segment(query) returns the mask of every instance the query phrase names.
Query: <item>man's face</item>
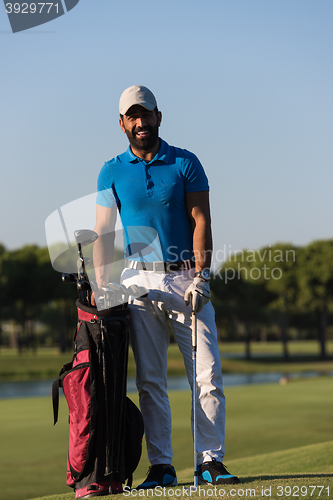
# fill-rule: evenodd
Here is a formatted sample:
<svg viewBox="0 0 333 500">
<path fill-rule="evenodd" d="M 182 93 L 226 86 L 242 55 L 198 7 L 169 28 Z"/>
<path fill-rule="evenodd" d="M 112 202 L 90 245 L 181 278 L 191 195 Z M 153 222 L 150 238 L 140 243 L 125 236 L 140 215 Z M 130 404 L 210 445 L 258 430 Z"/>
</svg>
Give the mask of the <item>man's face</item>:
<svg viewBox="0 0 333 500">
<path fill-rule="evenodd" d="M 158 139 L 158 129 L 161 122 L 161 112 L 150 111 L 140 105 L 136 105 L 131 107 L 119 122 L 122 129 L 126 134 L 131 145 L 134 150 L 138 150 L 149 151 L 154 147 Z"/>
</svg>

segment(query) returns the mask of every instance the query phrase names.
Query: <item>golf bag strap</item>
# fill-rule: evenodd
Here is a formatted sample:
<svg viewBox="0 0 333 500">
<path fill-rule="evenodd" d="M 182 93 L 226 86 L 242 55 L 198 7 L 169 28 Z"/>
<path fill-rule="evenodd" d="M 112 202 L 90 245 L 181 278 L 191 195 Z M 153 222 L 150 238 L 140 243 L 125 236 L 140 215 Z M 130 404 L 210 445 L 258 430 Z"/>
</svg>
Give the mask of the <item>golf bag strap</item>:
<svg viewBox="0 0 333 500">
<path fill-rule="evenodd" d="M 99 321 L 99 319 L 97 315 L 83 310 L 78 308 L 78 317 L 79 321 L 84 321 L 98 323 Z"/>
<path fill-rule="evenodd" d="M 52 385 L 52 397 L 53 407 L 54 425 L 56 424 L 58 420 L 59 402 L 59 388 L 62 387 L 62 376 L 65 372 L 69 371 L 72 367 L 72 362 L 65 364 L 62 368 L 58 376 L 57 380 L 54 381 Z"/>
<path fill-rule="evenodd" d="M 133 475 L 132 472 L 128 478 L 127 482 L 127 486 L 130 488 L 132 487 L 133 479 Z"/>
</svg>

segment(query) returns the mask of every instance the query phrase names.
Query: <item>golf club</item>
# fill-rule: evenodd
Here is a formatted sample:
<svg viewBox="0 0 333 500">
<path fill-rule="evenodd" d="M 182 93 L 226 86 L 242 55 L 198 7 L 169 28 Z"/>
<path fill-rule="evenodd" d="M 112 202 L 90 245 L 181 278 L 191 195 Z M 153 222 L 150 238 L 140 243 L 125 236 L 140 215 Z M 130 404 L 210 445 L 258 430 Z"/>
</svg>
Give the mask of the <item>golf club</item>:
<svg viewBox="0 0 333 500">
<path fill-rule="evenodd" d="M 105 287 L 101 287 L 101 289 L 104 293 L 104 308 L 107 309 L 111 307 L 111 298 L 114 292 L 114 291 L 107 286 Z"/>
<path fill-rule="evenodd" d="M 193 432 L 194 454 L 194 487 L 197 488 L 198 486 L 197 456 L 197 385 L 196 366 L 197 344 L 197 317 L 195 309 L 192 312 L 192 350 L 193 372 L 193 387 L 192 391 L 193 411 Z"/>
<path fill-rule="evenodd" d="M 87 257 L 83 257 L 85 258 L 80 258 L 78 259 L 78 263 L 76 264 L 80 265 L 84 265 L 84 267 L 88 267 L 91 263 L 91 259 Z"/>
<path fill-rule="evenodd" d="M 78 280 L 78 276 L 77 274 L 69 273 L 63 273 L 62 276 L 62 282 L 66 284 L 77 284 Z M 80 292 L 77 286 L 78 293 L 80 299 Z"/>
<path fill-rule="evenodd" d="M 120 284 L 119 287 L 119 293 L 121 297 L 121 301 L 123 305 L 124 304 L 128 302 L 129 295 L 128 290 L 126 286 L 122 284 Z"/>
<path fill-rule="evenodd" d="M 148 293 L 145 287 L 140 286 L 136 285 L 133 284 L 128 287 L 127 290 L 128 295 L 130 296 L 130 295 L 136 298 L 143 297 L 143 298 L 147 297 Z"/>
<path fill-rule="evenodd" d="M 75 240 L 78 248 L 78 252 L 79 258 L 77 262 L 78 275 L 78 279 L 77 281 L 80 301 L 84 304 L 85 303 L 91 304 L 91 287 L 83 284 L 85 281 L 89 286 L 89 281 L 86 272 L 86 267 L 91 263 L 91 259 L 83 257 L 82 248 L 84 246 L 86 246 L 92 243 L 98 239 L 98 234 L 92 230 L 84 229 L 76 230 L 74 233 Z M 87 292 L 85 297 L 84 292 Z"/>
<path fill-rule="evenodd" d="M 69 273 L 63 273 L 62 276 L 62 281 L 67 284 L 73 284 L 77 282 L 78 278 L 77 274 Z"/>
<path fill-rule="evenodd" d="M 119 294 L 120 288 L 118 284 L 114 283 L 108 283 L 106 287 L 101 287 L 101 289 L 104 293 L 104 308 L 110 308 L 115 306 L 118 305 Z"/>
<path fill-rule="evenodd" d="M 77 245 L 86 246 L 92 243 L 97 240 L 99 236 L 98 235 L 95 231 L 87 229 L 79 229 L 81 230 L 76 230 L 74 233 L 75 240 Z"/>
<path fill-rule="evenodd" d="M 122 289 L 120 285 L 116 283 L 111 283 L 113 282 L 109 283 L 108 282 L 107 286 L 113 293 L 114 300 L 113 303 L 110 304 L 110 307 L 113 307 L 122 303 Z"/>
<path fill-rule="evenodd" d="M 83 291 L 91 291 L 91 287 L 89 282 L 85 280 L 77 280 L 77 286 L 78 290 Z"/>
</svg>

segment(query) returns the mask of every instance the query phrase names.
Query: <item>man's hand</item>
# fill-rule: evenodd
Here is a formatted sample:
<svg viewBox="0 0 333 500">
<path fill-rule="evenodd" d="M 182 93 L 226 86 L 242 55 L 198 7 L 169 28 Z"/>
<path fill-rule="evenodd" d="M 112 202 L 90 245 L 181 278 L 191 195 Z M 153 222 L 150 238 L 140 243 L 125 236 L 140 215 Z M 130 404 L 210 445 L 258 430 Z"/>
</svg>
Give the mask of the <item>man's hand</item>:
<svg viewBox="0 0 333 500">
<path fill-rule="evenodd" d="M 205 304 L 209 302 L 211 296 L 209 283 L 203 279 L 199 277 L 195 277 L 192 284 L 186 289 L 184 297 L 186 305 L 189 305 L 191 298 L 192 300 L 192 312 L 196 313 L 200 312 Z"/>
</svg>

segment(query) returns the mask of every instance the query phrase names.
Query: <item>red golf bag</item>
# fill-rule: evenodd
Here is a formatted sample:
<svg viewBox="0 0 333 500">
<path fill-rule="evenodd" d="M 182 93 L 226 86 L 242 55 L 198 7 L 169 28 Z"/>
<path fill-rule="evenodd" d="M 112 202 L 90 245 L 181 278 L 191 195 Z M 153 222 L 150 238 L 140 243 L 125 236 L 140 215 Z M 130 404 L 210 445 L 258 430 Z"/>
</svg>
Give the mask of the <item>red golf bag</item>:
<svg viewBox="0 0 333 500">
<path fill-rule="evenodd" d="M 143 420 L 140 411 L 126 395 L 127 370 L 129 339 L 129 309 L 120 307 L 99 311 L 95 308 L 86 306 L 77 300 L 78 322 L 74 340 L 74 356 L 72 362 L 63 366 L 58 378 L 53 384 L 52 396 L 53 400 L 54 424 L 57 422 L 59 402 L 59 387 L 62 387 L 69 409 L 69 448 L 67 462 L 67 484 L 76 490 L 97 483 L 123 484 L 128 480 L 127 485 L 131 486 L 133 473 L 137 466 L 141 456 L 143 432 Z"/>
</svg>

